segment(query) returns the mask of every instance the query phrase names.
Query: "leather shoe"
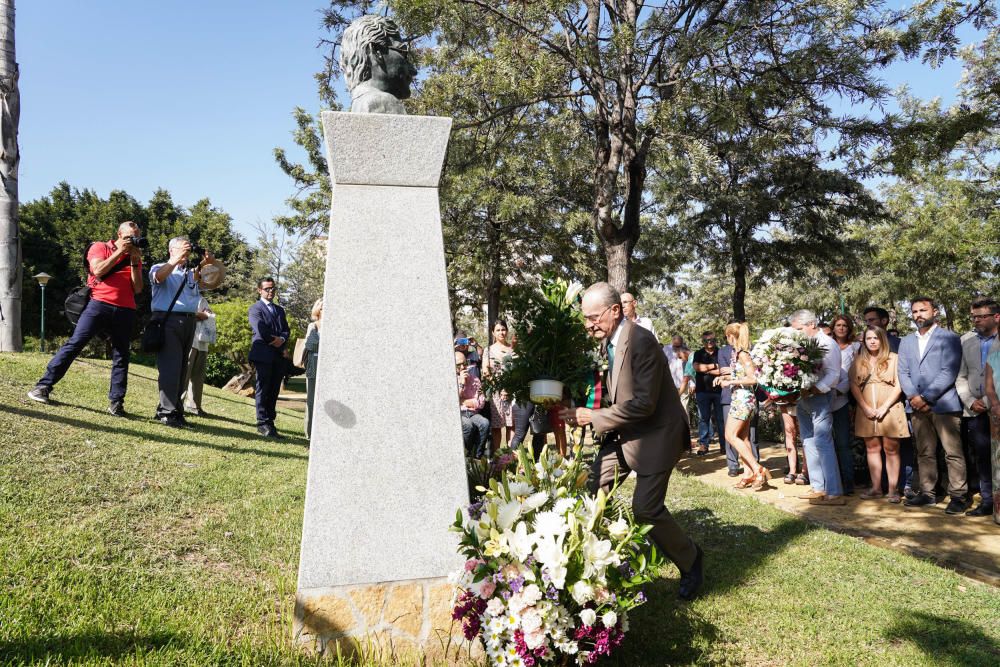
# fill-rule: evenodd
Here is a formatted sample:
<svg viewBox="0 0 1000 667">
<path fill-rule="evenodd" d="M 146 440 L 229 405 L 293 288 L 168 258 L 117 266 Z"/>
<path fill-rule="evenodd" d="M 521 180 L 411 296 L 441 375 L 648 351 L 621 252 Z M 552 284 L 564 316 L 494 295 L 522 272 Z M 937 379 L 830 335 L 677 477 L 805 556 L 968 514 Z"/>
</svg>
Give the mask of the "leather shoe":
<svg viewBox="0 0 1000 667">
<path fill-rule="evenodd" d="M 680 579 L 678 596 L 681 600 L 690 601 L 696 598 L 701 587 L 704 581 L 703 564 L 703 550 L 696 544 L 696 557 L 691 569 L 687 572 L 682 574 Z"/>
<path fill-rule="evenodd" d="M 966 511 L 964 515 L 974 517 L 989 516 L 993 514 L 992 505 L 988 505 L 985 503 L 980 503 L 976 508 Z"/>
<path fill-rule="evenodd" d="M 908 498 L 903 502 L 904 506 L 913 507 L 917 507 L 929 505 L 933 505 L 937 502 L 935 498 L 922 493 L 920 493 L 911 498 Z"/>
<path fill-rule="evenodd" d="M 968 504 L 966 500 L 962 498 L 952 498 L 946 508 L 944 513 L 951 515 L 957 515 L 965 513 L 966 509 L 968 508 Z"/>
<path fill-rule="evenodd" d="M 826 496 L 825 492 L 814 490 L 812 490 L 804 494 L 797 496 L 801 499 L 810 500 L 818 498 L 822 498 Z"/>
<path fill-rule="evenodd" d="M 737 469 L 730 469 L 727 473 L 729 477 L 737 477 L 744 472 L 743 468 L 739 468 Z"/>
<path fill-rule="evenodd" d="M 167 426 L 174 428 L 184 428 L 185 424 L 179 419 L 175 416 L 167 416 L 159 417 L 158 420 L 161 423 Z"/>
<path fill-rule="evenodd" d="M 273 426 L 267 425 L 258 426 L 258 433 L 264 437 L 274 439 L 282 439 L 282 437 L 276 430 Z"/>
</svg>

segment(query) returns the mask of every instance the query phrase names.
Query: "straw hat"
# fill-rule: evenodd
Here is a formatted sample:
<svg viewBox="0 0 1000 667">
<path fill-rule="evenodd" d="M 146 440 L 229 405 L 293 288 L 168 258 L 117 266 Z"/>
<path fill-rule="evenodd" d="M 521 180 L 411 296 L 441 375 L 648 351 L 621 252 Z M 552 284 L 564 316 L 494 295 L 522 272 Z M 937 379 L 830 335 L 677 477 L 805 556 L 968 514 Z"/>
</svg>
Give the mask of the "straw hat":
<svg viewBox="0 0 1000 667">
<path fill-rule="evenodd" d="M 224 280 L 226 272 L 224 264 L 218 261 L 206 265 L 201 268 L 199 285 L 202 290 L 211 290 L 220 286 Z"/>
</svg>

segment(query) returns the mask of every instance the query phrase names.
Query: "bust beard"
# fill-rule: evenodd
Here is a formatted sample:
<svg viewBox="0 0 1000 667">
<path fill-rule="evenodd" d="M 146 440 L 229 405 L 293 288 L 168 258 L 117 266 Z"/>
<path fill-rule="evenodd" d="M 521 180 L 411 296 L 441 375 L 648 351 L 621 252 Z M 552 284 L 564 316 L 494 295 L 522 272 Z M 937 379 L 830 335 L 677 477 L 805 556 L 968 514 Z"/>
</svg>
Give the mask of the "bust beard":
<svg viewBox="0 0 1000 667">
<path fill-rule="evenodd" d="M 405 107 L 397 97 L 372 85 L 371 79 L 358 84 L 350 91 L 352 99 L 351 113 L 374 113 L 406 115 Z"/>
</svg>

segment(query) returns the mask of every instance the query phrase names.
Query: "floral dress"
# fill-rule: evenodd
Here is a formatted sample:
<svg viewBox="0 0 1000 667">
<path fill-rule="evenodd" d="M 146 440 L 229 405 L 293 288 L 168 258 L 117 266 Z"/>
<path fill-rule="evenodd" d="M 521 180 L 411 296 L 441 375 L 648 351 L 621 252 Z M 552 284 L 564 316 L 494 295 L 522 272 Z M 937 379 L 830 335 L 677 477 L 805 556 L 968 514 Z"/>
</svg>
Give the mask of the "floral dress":
<svg viewBox="0 0 1000 667">
<path fill-rule="evenodd" d="M 729 415 L 733 419 L 741 421 L 747 421 L 753 416 L 757 409 L 757 403 L 753 387 L 739 385 L 732 388 Z M 747 367 L 741 359 L 743 352 L 736 352 L 736 358 L 732 365 L 731 375 L 732 379 L 741 381 L 748 378 Z"/>
</svg>

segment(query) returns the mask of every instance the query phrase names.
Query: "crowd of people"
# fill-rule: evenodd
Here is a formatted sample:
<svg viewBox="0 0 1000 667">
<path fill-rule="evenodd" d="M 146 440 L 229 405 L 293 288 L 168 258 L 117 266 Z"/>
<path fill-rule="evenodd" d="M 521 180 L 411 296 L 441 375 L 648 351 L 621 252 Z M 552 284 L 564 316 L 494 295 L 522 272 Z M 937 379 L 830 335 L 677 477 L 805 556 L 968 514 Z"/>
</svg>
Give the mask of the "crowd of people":
<svg viewBox="0 0 1000 667">
<path fill-rule="evenodd" d="M 202 291 L 219 287 L 225 272 L 210 251 L 195 247 L 186 236 L 169 240 L 167 260 L 152 265 L 146 276 L 143 265 L 141 229 L 132 221 L 121 223 L 113 240 L 91 243 L 86 256 L 87 283 L 91 295 L 69 340 L 56 352 L 39 381 L 26 395 L 36 402 L 48 404 L 52 390 L 91 340 L 100 336 L 111 341 L 112 359 L 108 412 L 115 417 L 126 417 L 125 403 L 132 338 L 136 320 L 136 295 L 143 291 L 147 277 L 151 288 L 151 317 L 143 337 L 143 348 L 156 354 L 158 400 L 154 419 L 171 428 L 189 428 L 188 416 L 211 417 L 202 404 L 208 347 L 217 340 L 215 315 Z M 281 439 L 275 425 L 277 399 L 288 368 L 287 344 L 291 333 L 284 308 L 275 303 L 276 283 L 269 276 L 257 282 L 258 300 L 247 309 L 252 335 L 248 358 L 255 371 L 255 404 L 257 432 L 264 438 Z M 311 323 L 306 335 L 304 364 L 307 382 L 306 436 L 310 435 L 322 300 L 313 307 Z"/>
<path fill-rule="evenodd" d="M 991 432 L 1000 437 L 1000 345 L 997 334 L 1000 323 L 1000 307 L 993 298 L 977 298 L 971 307 L 971 331 L 960 336 L 938 324 L 940 312 L 932 297 L 916 296 L 910 300 L 910 318 L 916 330 L 902 338 L 890 324 L 889 311 L 873 305 L 856 318 L 841 313 L 825 324 L 811 310 L 797 310 L 783 323 L 816 340 L 825 355 L 817 379 L 801 395 L 774 402 L 758 383 L 748 323 L 732 322 L 725 327 L 722 345 L 714 331 L 702 332 L 700 348 L 692 351 L 678 334 L 662 350 L 685 412 L 692 397 L 696 406 L 697 440 L 692 455 L 706 455 L 716 437 L 736 487 L 758 491 L 773 488 L 772 471 L 762 464 L 756 433 L 762 407 L 773 407 L 780 415 L 788 464 L 780 482 L 809 488 L 799 496 L 813 505 L 844 505 L 848 495 L 912 507 L 934 505 L 947 499 L 945 514 L 977 517 L 993 515 L 994 454 L 991 450 Z M 506 322 L 500 320 L 493 329 L 493 344 L 484 350 L 462 331 L 456 334 L 456 367 L 462 404 L 463 435 L 470 455 L 482 457 L 496 451 L 502 442 L 516 448 L 531 429 L 533 442 L 544 443 L 547 433 L 566 434 L 556 412 L 509 401 L 505 394 L 485 398 L 480 377 L 498 371 L 516 343 Z M 651 321 L 637 314 L 634 296 L 625 292 L 619 297 L 623 318 L 656 335 Z"/>
<path fill-rule="evenodd" d="M 782 482 L 812 487 L 801 497 L 816 505 L 844 505 L 846 496 L 856 493 L 855 441 L 863 441 L 868 473 L 867 487 L 858 491 L 858 498 L 916 507 L 933 505 L 948 499 L 945 514 L 979 517 L 993 515 L 993 473 L 996 454 L 991 452 L 991 429 L 996 439 L 1000 425 L 1000 344 L 997 339 L 1000 307 L 994 298 L 977 298 L 970 307 L 971 331 L 961 336 L 938 325 L 939 310 L 932 297 L 916 296 L 910 300 L 910 317 L 916 330 L 902 338 L 889 326 L 890 316 L 886 309 L 872 305 L 858 318 L 864 327 L 855 334 L 855 319 L 843 313 L 825 325 L 809 310 L 795 311 L 786 324 L 816 340 L 825 352 L 819 378 L 796 400 L 780 404 L 788 466 Z M 715 332 L 703 331 L 700 349 L 691 352 L 679 335 L 663 348 L 683 401 L 694 395 L 698 414 L 698 455 L 708 454 L 713 425 L 737 488 L 767 489 L 769 473 L 761 466 L 752 428 L 761 404 L 769 398 L 757 384 L 746 323 L 732 323 L 725 328 L 726 344 L 720 347 Z M 981 501 L 971 506 L 977 490 Z M 797 442 L 800 438 L 803 457 L 799 457 Z"/>
</svg>

